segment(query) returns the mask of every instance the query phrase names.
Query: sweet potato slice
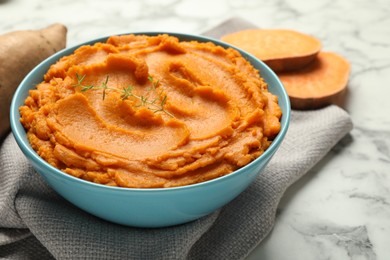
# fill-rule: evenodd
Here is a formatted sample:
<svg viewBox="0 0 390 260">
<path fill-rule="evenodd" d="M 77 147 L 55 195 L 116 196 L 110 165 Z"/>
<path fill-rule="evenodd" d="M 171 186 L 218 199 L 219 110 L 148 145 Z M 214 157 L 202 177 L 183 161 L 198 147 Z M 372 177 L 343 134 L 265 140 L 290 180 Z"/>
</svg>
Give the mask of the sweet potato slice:
<svg viewBox="0 0 390 260">
<path fill-rule="evenodd" d="M 33 69 L 36 65 L 46 58 L 65 47 L 66 43 L 66 36 L 67 30 L 65 26 L 61 24 L 54 24 L 41 30 L 23 30 L 6 33 L 0 36 L 0 122 L 0 142 L 9 131 L 10 124 L 9 119 L 9 109 L 12 97 L 19 84 L 29 71 Z"/>
<path fill-rule="evenodd" d="M 342 103 L 347 85 L 350 71 L 350 66 L 349 62 L 339 55 L 331 52 L 320 52 L 314 61 L 304 68 L 298 71 L 278 73 L 278 75 L 284 86 L 290 98 L 292 109 L 314 109 L 323 107 L 332 104 L 338 104 Z"/>
<path fill-rule="evenodd" d="M 268 66 L 276 72 L 296 70 L 302 68 L 314 60 L 316 56 L 321 49 L 321 43 L 317 38 L 296 31 L 284 29 L 248 29 L 223 36 L 221 40 L 231 44 L 248 52 L 265 62 Z"/>
</svg>

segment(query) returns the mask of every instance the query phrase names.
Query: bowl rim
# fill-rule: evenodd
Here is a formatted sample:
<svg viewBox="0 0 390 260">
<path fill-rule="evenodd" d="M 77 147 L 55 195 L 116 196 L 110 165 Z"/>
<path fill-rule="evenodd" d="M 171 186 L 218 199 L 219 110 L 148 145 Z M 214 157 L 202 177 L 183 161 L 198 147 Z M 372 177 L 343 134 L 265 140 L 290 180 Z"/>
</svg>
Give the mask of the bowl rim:
<svg viewBox="0 0 390 260">
<path fill-rule="evenodd" d="M 265 157 L 270 156 L 277 150 L 284 138 L 288 130 L 291 116 L 291 104 L 287 93 L 277 74 L 262 61 L 251 54 L 237 47 L 214 38 L 197 34 L 193 34 L 163 31 L 136 31 L 102 36 L 67 47 L 53 54 L 38 64 L 26 75 L 17 88 L 13 96 L 10 108 L 10 122 L 12 132 L 18 145 L 26 157 L 45 168 L 45 170 L 52 171 L 60 175 L 69 181 L 78 183 L 81 185 L 86 185 L 91 188 L 106 189 L 113 191 L 126 192 L 168 192 L 182 190 L 194 189 L 199 187 L 211 185 L 225 181 L 245 171 L 258 161 Z M 259 63 L 262 68 L 261 73 L 259 68 L 255 68 L 262 74 L 269 74 L 275 81 L 280 89 L 281 95 L 278 100 L 283 99 L 286 104 L 286 110 L 282 115 L 281 120 L 285 120 L 285 125 L 281 127 L 280 131 L 274 139 L 269 147 L 258 157 L 249 163 L 230 173 L 213 179 L 197 183 L 181 186 L 161 188 L 136 188 L 112 186 L 96 183 L 79 178 L 66 173 L 56 168 L 39 156 L 29 143 L 23 140 L 23 132 L 18 129 L 17 124 L 21 125 L 20 121 L 19 104 L 17 104 L 17 98 L 27 91 L 34 87 L 22 87 L 27 84 L 29 80 L 41 67 L 46 65 L 50 66 L 59 60 L 62 56 L 70 55 L 78 48 L 84 45 L 91 45 L 100 42 L 106 41 L 110 36 L 129 35 L 129 34 L 140 35 L 155 36 L 163 34 L 178 37 L 180 41 L 188 41 L 211 42 L 216 45 L 226 48 L 232 48 L 236 50 L 253 66 L 252 61 Z"/>
</svg>

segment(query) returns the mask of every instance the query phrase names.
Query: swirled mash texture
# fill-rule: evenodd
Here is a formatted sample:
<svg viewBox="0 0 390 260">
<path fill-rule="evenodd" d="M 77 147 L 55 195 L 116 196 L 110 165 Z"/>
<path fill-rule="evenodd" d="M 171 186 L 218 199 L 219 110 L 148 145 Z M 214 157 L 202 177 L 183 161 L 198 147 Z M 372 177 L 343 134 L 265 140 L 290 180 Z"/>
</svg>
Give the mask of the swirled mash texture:
<svg viewBox="0 0 390 260">
<path fill-rule="evenodd" d="M 112 36 L 104 43 L 81 46 L 73 54 L 63 57 L 46 72 L 43 82 L 29 93 L 24 105 L 20 107 L 21 121 L 27 132 L 28 139 L 32 147 L 42 158 L 55 167 L 71 175 L 96 183 L 124 187 L 149 188 L 182 186 L 207 181 L 230 173 L 254 160 L 266 150 L 280 130 L 280 119 L 282 115 L 276 96 L 269 92 L 267 85 L 257 70 L 234 49 L 226 49 L 209 42 L 180 41 L 175 37 L 163 34 L 157 36 L 135 35 Z M 130 87 L 132 95 L 124 96 L 124 90 Z"/>
</svg>

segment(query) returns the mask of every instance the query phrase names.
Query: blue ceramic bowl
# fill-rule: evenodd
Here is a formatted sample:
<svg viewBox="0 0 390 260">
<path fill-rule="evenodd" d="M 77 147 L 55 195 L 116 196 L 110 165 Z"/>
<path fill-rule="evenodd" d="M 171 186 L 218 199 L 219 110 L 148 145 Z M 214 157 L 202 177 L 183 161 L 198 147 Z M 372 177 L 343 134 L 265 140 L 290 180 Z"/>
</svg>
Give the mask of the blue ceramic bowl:
<svg viewBox="0 0 390 260">
<path fill-rule="evenodd" d="M 43 80 L 43 76 L 52 64 L 56 63 L 62 56 L 70 55 L 76 49 L 82 45 L 105 41 L 108 37 L 102 37 L 58 52 L 41 63 L 26 76 L 16 91 L 12 100 L 10 116 L 12 131 L 20 148 L 36 170 L 54 190 L 73 204 L 87 212 L 101 218 L 112 222 L 130 226 L 143 227 L 161 227 L 179 224 L 194 220 L 211 213 L 227 204 L 247 188 L 262 171 L 281 144 L 287 131 L 290 117 L 290 104 L 288 96 L 283 86 L 273 71 L 262 62 L 250 54 L 238 49 L 241 53 L 254 67 L 258 69 L 267 83 L 271 92 L 278 96 L 283 115 L 281 121 L 281 130 L 271 145 L 261 156 L 245 166 L 228 175 L 205 182 L 182 187 L 145 189 L 112 187 L 86 181 L 67 174 L 53 167 L 42 159 L 31 147 L 26 137 L 26 133 L 20 122 L 19 107 L 24 104 L 24 100 L 28 95 L 28 91 Z M 234 47 L 228 44 L 207 37 L 174 33 L 166 33 L 177 37 L 181 40 L 195 40 L 201 42 L 211 42 L 224 47 Z M 147 33 L 134 33 L 138 34 L 157 35 L 165 32 L 149 32 Z"/>
</svg>

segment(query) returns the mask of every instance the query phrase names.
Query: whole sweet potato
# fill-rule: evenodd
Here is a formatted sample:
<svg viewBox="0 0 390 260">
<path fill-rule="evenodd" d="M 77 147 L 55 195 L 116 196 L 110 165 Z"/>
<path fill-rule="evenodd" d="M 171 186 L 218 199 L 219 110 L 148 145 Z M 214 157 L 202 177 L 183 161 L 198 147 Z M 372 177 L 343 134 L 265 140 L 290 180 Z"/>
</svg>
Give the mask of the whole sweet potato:
<svg viewBox="0 0 390 260">
<path fill-rule="evenodd" d="M 9 117 L 9 111 L 11 100 L 15 90 L 26 75 L 30 71 L 43 60 L 51 55 L 64 48 L 66 44 L 66 36 L 67 30 L 65 26 L 61 24 L 54 24 L 46 28 L 39 30 L 30 30 L 16 31 L 0 35 L 0 142 L 4 138 L 9 131 L 10 126 Z"/>
</svg>

